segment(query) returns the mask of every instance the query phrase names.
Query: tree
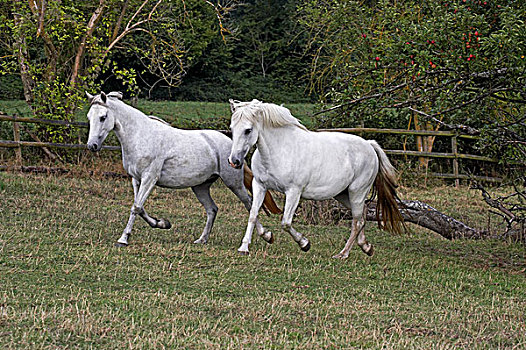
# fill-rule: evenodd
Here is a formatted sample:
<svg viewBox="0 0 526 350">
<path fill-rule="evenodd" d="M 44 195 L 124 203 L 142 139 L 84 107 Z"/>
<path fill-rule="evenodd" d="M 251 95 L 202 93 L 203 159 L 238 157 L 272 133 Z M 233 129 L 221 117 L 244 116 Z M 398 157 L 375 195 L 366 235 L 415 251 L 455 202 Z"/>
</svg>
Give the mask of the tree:
<svg viewBox="0 0 526 350">
<path fill-rule="evenodd" d="M 0 66 L 0 74 L 17 69 L 23 83 L 25 98 L 35 115 L 53 119 L 69 119 L 82 102 L 84 90 L 95 90 L 99 85 L 101 75 L 110 72 L 122 80 L 122 84 L 133 93 L 136 85 L 137 69 L 120 66 L 114 58 L 116 53 L 137 58 L 144 70 L 156 76 L 169 85 L 177 85 L 184 74 L 189 53 L 188 46 L 199 41 L 191 37 L 185 29 L 192 27 L 191 19 L 202 15 L 209 18 L 207 26 L 215 25 L 216 30 L 224 31 L 221 20 L 222 16 L 231 9 L 227 6 L 215 5 L 211 2 L 200 0 L 101 0 L 94 2 L 63 0 L 0 0 L 0 44 L 10 53 Z M 188 12 L 197 3 L 202 3 L 203 12 L 196 13 Z M 55 136 L 61 139 L 65 130 L 59 130 Z"/>
<path fill-rule="evenodd" d="M 226 38 L 226 42 L 219 37 L 209 41 L 202 54 L 193 60 L 181 85 L 175 92 L 178 98 L 197 100 L 224 101 L 230 98 L 247 99 L 257 98 L 277 102 L 290 102 L 309 101 L 309 97 L 304 96 L 307 83 L 308 59 L 304 54 L 306 41 L 305 31 L 297 23 L 296 5 L 300 2 L 296 0 L 247 0 L 237 6 L 226 19 L 232 34 Z"/>
<path fill-rule="evenodd" d="M 325 124 L 355 124 L 361 122 L 374 126 L 406 127 L 412 124 L 416 128 L 437 128 L 454 129 L 468 133 L 479 133 L 486 128 L 488 122 L 501 124 L 511 116 L 518 117 L 524 115 L 526 99 L 526 44 L 525 7 L 523 1 L 479 1 L 471 0 L 422 2 L 381 0 L 369 5 L 353 2 L 335 0 L 323 1 L 315 0 L 302 7 L 302 23 L 310 30 L 312 55 L 311 87 L 322 92 L 326 102 L 335 105 L 329 110 L 336 113 L 325 119 Z M 428 149 L 433 145 L 429 140 Z"/>
</svg>

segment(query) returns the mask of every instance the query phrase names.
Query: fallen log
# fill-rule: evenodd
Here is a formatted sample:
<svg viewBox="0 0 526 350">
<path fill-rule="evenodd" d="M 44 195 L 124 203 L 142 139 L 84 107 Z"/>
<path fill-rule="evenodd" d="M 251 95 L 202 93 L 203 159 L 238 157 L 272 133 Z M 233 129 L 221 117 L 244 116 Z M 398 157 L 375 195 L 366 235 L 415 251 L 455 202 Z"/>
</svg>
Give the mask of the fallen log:
<svg viewBox="0 0 526 350">
<path fill-rule="evenodd" d="M 401 200 L 399 204 L 400 211 L 405 221 L 429 229 L 447 239 L 465 238 L 476 239 L 485 236 L 485 232 L 469 226 L 445 214 L 440 212 L 428 204 L 414 200 Z M 376 202 L 372 201 L 368 204 L 367 211 L 367 221 L 376 221 Z"/>
<path fill-rule="evenodd" d="M 439 211 L 426 203 L 415 200 L 399 200 L 399 209 L 406 223 L 411 223 L 430 230 L 438 234 L 447 239 L 467 238 L 476 239 L 488 236 L 487 232 L 469 226 Z M 307 224 L 336 224 L 341 220 L 351 220 L 352 216 L 350 210 L 346 208 L 338 202 L 330 200 L 331 201 L 305 201 L 301 203 L 298 209 L 297 214 L 303 217 Z M 376 201 L 370 201 L 367 206 L 366 217 L 367 221 L 377 221 L 376 212 Z"/>
</svg>

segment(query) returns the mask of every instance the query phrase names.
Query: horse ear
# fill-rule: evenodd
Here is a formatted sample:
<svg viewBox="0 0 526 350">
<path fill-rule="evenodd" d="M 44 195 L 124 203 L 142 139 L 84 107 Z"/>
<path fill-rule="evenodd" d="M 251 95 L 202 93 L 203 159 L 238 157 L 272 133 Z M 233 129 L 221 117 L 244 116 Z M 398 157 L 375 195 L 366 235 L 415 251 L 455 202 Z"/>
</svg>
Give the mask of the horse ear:
<svg viewBox="0 0 526 350">
<path fill-rule="evenodd" d="M 88 101 L 91 105 L 92 100 L 93 102 L 94 96 L 89 93 L 86 91 L 85 92 L 85 93 L 88 99 Z"/>
<path fill-rule="evenodd" d="M 103 103 L 105 104 L 107 101 L 107 97 L 105 93 L 103 92 L 101 92 L 100 96 Z"/>
<path fill-rule="evenodd" d="M 235 107 L 235 101 L 233 99 L 229 99 L 230 106 L 231 112 L 232 113 L 234 113 L 236 108 Z"/>
</svg>

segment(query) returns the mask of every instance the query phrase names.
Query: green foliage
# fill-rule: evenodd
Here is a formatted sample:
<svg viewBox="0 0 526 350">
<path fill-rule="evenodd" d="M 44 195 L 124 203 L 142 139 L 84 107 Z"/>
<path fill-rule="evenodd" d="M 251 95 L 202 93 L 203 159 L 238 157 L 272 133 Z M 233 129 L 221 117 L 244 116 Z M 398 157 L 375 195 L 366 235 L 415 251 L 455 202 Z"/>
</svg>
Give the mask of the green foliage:
<svg viewBox="0 0 526 350">
<path fill-rule="evenodd" d="M 302 24 L 309 29 L 314 54 L 311 75 L 311 86 L 322 93 L 326 103 L 337 105 L 336 113 L 320 119 L 320 126 L 358 126 L 407 128 L 417 117 L 436 127 L 466 130 L 466 126 L 478 130 L 488 127 L 494 130 L 511 119 L 518 120 L 525 114 L 526 78 L 526 25 L 526 13 L 523 1 L 396 1 L 382 0 L 366 6 L 360 2 L 313 0 L 302 6 Z M 489 144 L 483 144 L 481 150 L 490 151 Z M 492 156 L 498 153 L 488 152 Z"/>
<path fill-rule="evenodd" d="M 8 74 L 6 75 L 0 75 L 0 99 L 4 100 L 8 99 L 9 100 L 18 100 L 23 99 L 23 88 L 19 77 L 13 74 Z"/>
<path fill-rule="evenodd" d="M 156 98 L 166 97 L 170 93 L 173 97 L 186 100 L 226 101 L 230 98 L 245 100 L 256 98 L 277 103 L 304 102 L 311 102 L 314 97 L 306 95 L 308 61 L 304 53 L 307 42 L 306 33 L 297 24 L 296 6 L 299 2 L 295 0 L 249 0 L 238 6 L 229 16 L 229 25 L 233 31 L 225 40 L 217 35 L 203 50 L 202 54 L 192 61 L 187 74 L 180 87 L 169 92 L 161 90 L 153 92 Z"/>
<path fill-rule="evenodd" d="M 85 90 L 93 92 L 99 90 L 102 80 L 112 76 L 119 81 L 120 89 L 130 95 L 136 95 L 138 91 L 137 79 L 139 72 L 146 72 L 151 76 L 160 76 L 163 82 L 172 85 L 178 85 L 187 64 L 185 60 L 195 54 L 199 54 L 214 30 L 218 31 L 218 15 L 222 16 L 223 11 L 214 7 L 212 3 L 195 0 L 177 1 L 110 0 L 101 2 L 49 1 L 14 1 L 0 0 L 0 34 L 1 52 L 5 54 L 0 65 L 0 74 L 14 73 L 18 70 L 24 89 L 24 95 L 34 114 L 40 118 L 69 120 L 83 103 Z M 43 141 L 63 142 L 75 138 L 68 129 L 58 130 L 45 128 L 40 131 Z M 190 33 L 194 30 L 200 31 L 205 26 L 208 34 L 198 37 Z M 118 61 L 118 57 L 128 57 L 129 60 Z M 130 66 L 126 64 L 133 58 L 135 63 Z M 194 13 L 194 6 L 199 9 Z"/>
</svg>

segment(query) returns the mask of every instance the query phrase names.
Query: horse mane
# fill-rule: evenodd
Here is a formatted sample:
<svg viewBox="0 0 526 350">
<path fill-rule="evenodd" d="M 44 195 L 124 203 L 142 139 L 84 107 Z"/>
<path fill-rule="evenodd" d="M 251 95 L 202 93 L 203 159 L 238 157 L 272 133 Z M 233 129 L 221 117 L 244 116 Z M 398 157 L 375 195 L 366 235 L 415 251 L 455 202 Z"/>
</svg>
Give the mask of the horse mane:
<svg viewBox="0 0 526 350">
<path fill-rule="evenodd" d="M 295 126 L 304 130 L 308 130 L 298 119 L 293 116 L 288 108 L 270 103 L 265 103 L 255 99 L 249 102 L 243 102 L 230 100 L 232 110 L 234 111 L 232 115 L 232 122 L 237 123 L 242 120 L 247 120 L 254 123 L 260 121 L 261 121 L 264 127 L 269 127 L 276 128 L 290 125 Z"/>
<path fill-rule="evenodd" d="M 102 93 L 94 96 L 89 95 L 89 99 L 90 105 L 94 105 L 96 104 L 101 105 L 105 107 L 107 107 L 107 99 L 105 103 L 102 97 Z M 123 94 L 120 92 L 114 91 L 107 94 L 105 94 L 106 98 L 110 98 L 114 100 L 121 100 L 122 102 Z"/>
<path fill-rule="evenodd" d="M 114 91 L 107 94 L 105 96 L 115 102 L 116 101 L 121 101 L 122 103 L 123 94 L 120 92 Z M 104 102 L 100 94 L 97 95 L 92 97 L 91 102 L 90 100 L 90 105 L 98 104 L 103 106 L 108 107 L 107 100 Z M 156 116 L 150 115 L 144 115 L 147 117 L 150 119 L 157 121 L 166 125 L 171 126 L 169 123 L 162 119 Z M 130 106 L 123 102 L 123 105 L 127 106 L 128 108 L 132 108 L 142 114 L 145 114 L 141 112 L 141 111 Z"/>
<path fill-rule="evenodd" d="M 170 124 L 164 120 L 156 116 L 151 115 L 147 115 L 147 117 L 151 119 L 162 123 L 166 125 L 171 126 L 171 124 Z"/>
</svg>

